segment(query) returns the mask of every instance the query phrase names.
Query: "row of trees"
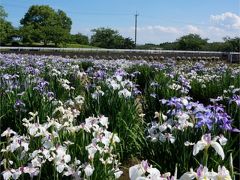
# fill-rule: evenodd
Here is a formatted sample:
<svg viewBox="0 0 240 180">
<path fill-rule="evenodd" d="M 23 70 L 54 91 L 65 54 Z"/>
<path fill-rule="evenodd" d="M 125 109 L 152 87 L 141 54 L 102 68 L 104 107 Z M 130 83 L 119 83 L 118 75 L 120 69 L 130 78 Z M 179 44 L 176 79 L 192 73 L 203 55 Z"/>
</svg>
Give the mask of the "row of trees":
<svg viewBox="0 0 240 180">
<path fill-rule="evenodd" d="M 181 50 L 200 51 L 226 51 L 231 52 L 229 51 L 236 52 L 240 52 L 240 39 L 239 37 L 231 38 L 227 37 L 223 38 L 224 42 L 213 42 L 209 43 L 207 39 L 201 38 L 201 36 L 197 34 L 190 34 L 181 37 L 175 41 L 173 42 L 168 42 L 162 43 L 158 45 L 154 44 L 146 44 L 138 47 L 138 48 L 147 49 L 155 49 L 174 50 Z"/>
<path fill-rule="evenodd" d="M 0 6 L 0 45 L 9 45 L 10 42 L 13 45 L 18 45 L 18 43 L 31 46 L 35 43 L 42 44 L 45 46 L 54 45 L 54 46 L 65 45 L 69 43 L 75 44 L 88 45 L 104 48 L 111 48 L 128 49 L 135 48 L 134 42 L 129 38 L 124 38 L 118 31 L 108 28 L 100 28 L 91 30 L 93 34 L 90 39 L 86 36 L 80 33 L 74 34 L 70 34 L 72 22 L 65 12 L 61 10 L 56 11 L 50 7 L 45 5 L 35 5 L 30 7 L 20 22 L 21 26 L 18 28 L 14 28 L 11 23 L 6 20 L 7 14 L 2 6 Z M 240 51 L 240 37 L 232 38 L 224 38 L 224 42 L 218 42 L 208 43 L 208 39 L 201 38 L 200 35 L 194 34 L 189 34 L 178 39 L 174 42 L 168 42 L 157 45 L 153 44 L 145 44 L 136 48 L 149 49 L 155 49 L 180 50 L 188 50 L 233 51 Z"/>
<path fill-rule="evenodd" d="M 86 36 L 81 34 L 82 33 L 75 34 L 70 36 L 67 42 L 71 43 L 75 43 L 83 45 L 91 45 L 95 47 L 107 48 L 114 49 L 130 49 L 135 48 L 135 44 L 134 41 L 131 40 L 131 38 L 125 38 L 119 34 L 119 32 L 110 28 L 99 28 L 91 30 L 93 34 L 90 39 Z"/>
<path fill-rule="evenodd" d="M 18 28 L 14 28 L 11 23 L 6 20 L 7 14 L 2 6 L 0 6 L 0 28 L 1 26 L 0 35 L 1 39 L 0 40 L 1 45 L 5 45 L 10 43 L 14 41 L 15 45 L 20 42 L 26 45 L 32 45 L 35 43 L 41 43 L 45 46 L 52 44 L 55 46 L 63 45 L 69 43 L 85 45 L 90 45 L 98 47 L 107 48 L 134 48 L 135 46 L 134 42 L 129 38 L 125 38 L 116 31 L 109 28 L 100 28 L 92 30 L 93 34 L 91 37 L 90 42 L 88 37 L 80 33 L 74 34 L 70 34 L 72 22 L 65 12 L 61 10 L 56 11 L 50 7 L 46 5 L 34 5 L 29 8 L 27 12 L 24 16 L 20 21 L 21 26 Z"/>
</svg>

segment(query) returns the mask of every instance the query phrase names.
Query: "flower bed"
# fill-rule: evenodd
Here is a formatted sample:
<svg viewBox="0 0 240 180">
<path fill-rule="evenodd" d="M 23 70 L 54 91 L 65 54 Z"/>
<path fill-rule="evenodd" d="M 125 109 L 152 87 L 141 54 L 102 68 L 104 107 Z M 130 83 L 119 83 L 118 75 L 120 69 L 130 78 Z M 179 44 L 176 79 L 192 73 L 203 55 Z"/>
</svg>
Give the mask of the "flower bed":
<svg viewBox="0 0 240 180">
<path fill-rule="evenodd" d="M 239 168 L 238 163 L 240 151 L 239 146 L 240 94 L 240 65 L 230 65 L 220 62 L 194 61 L 176 61 L 169 59 L 159 62 L 148 62 L 141 60 L 95 60 L 71 59 L 53 56 L 41 56 L 6 54 L 0 54 L 0 84 L 1 152 L 1 176 L 5 179 L 31 178 L 48 179 L 115 179 L 128 176 L 132 179 L 233 179 L 239 176 Z M 137 160 L 136 164 L 129 163 L 133 159 Z"/>
</svg>

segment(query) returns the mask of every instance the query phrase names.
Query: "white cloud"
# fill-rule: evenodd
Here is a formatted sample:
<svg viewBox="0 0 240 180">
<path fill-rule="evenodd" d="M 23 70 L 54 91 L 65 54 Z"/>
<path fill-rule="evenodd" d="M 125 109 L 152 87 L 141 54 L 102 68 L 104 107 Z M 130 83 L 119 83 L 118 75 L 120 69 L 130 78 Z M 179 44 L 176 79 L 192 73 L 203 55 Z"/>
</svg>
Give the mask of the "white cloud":
<svg viewBox="0 0 240 180">
<path fill-rule="evenodd" d="M 202 32 L 202 31 L 199 27 L 191 25 L 188 25 L 183 29 L 186 30 L 185 33 L 199 34 L 203 33 Z"/>
<path fill-rule="evenodd" d="M 216 24 L 217 25 L 231 29 L 235 29 L 240 30 L 240 16 L 239 16 L 236 14 L 229 12 L 224 13 L 219 15 L 211 15 L 210 20 L 211 18 L 212 22 Z"/>
<path fill-rule="evenodd" d="M 148 43 L 155 43 L 157 44 L 161 42 L 172 41 L 174 41 L 182 34 L 180 29 L 176 27 L 167 26 L 155 25 L 149 25 L 145 26 L 139 26 L 137 30 L 138 37 L 137 38 L 137 42 L 141 44 Z M 131 28 L 118 28 L 118 29 L 120 33 L 121 34 L 126 37 L 132 37 L 130 38 L 134 39 L 134 34 L 135 28 L 133 27 L 129 27 Z"/>
<path fill-rule="evenodd" d="M 170 27 L 157 25 L 154 26 L 150 25 L 148 26 L 138 27 L 138 31 L 149 31 L 154 32 L 158 33 L 156 32 L 171 33 L 179 33 L 179 30 L 177 28 L 173 27 Z M 134 29 L 134 27 L 131 28 Z"/>
<path fill-rule="evenodd" d="M 175 27 L 169 27 L 161 26 L 157 25 L 159 26 L 155 26 L 155 29 L 161 32 L 165 33 L 169 33 L 178 34 L 179 33 L 179 29 L 178 29 Z"/>
<path fill-rule="evenodd" d="M 144 26 L 138 27 L 138 43 L 154 43 L 158 44 L 162 42 L 169 42 L 174 41 L 180 37 L 184 35 L 192 33 L 195 34 L 202 34 L 202 30 L 198 27 L 193 25 L 188 25 L 181 27 L 166 26 L 158 25 L 147 25 L 149 26 Z M 125 36 L 134 37 L 134 27 L 132 27 L 128 29 L 129 30 L 121 28 L 120 30 L 120 34 L 122 34 Z"/>
</svg>

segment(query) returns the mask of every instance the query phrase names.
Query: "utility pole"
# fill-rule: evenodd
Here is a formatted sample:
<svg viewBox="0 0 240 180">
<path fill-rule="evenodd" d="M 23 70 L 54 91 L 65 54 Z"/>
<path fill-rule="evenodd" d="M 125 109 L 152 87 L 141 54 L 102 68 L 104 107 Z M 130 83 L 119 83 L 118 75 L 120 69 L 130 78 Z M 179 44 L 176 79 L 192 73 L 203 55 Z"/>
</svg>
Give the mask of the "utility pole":
<svg viewBox="0 0 240 180">
<path fill-rule="evenodd" d="M 137 18 L 139 15 L 136 11 L 135 18 L 135 48 L 137 44 Z"/>
</svg>

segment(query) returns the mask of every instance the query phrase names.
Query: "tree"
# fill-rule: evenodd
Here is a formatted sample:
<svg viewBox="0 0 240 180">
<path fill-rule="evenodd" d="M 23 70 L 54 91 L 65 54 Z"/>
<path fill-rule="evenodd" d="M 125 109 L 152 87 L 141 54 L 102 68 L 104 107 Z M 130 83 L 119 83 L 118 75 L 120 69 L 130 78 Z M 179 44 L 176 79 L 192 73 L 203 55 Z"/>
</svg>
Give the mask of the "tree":
<svg viewBox="0 0 240 180">
<path fill-rule="evenodd" d="M 212 43 L 207 43 L 203 48 L 203 50 L 208 51 L 226 51 L 224 50 L 226 45 L 225 44 L 224 42 L 210 42 Z"/>
<path fill-rule="evenodd" d="M 12 35 L 14 32 L 14 28 L 11 23 L 5 20 L 5 19 L 7 16 L 7 14 L 2 6 L 0 6 L 0 43 L 1 45 L 5 45 L 5 44 L 10 42 L 11 40 Z"/>
<path fill-rule="evenodd" d="M 224 51 L 233 52 L 240 52 L 240 37 L 230 38 L 231 37 L 227 37 L 223 38 L 225 42 L 224 43 Z"/>
<path fill-rule="evenodd" d="M 71 22 L 71 20 L 64 11 L 60 10 L 57 11 L 57 16 L 59 24 L 61 27 L 69 32 L 71 31 L 72 20 Z"/>
<path fill-rule="evenodd" d="M 4 9 L 3 6 L 0 5 L 0 19 L 4 19 L 5 21 L 5 19 L 8 15 Z"/>
<path fill-rule="evenodd" d="M 14 28 L 11 23 L 2 19 L 0 19 L 0 43 L 1 45 L 5 45 L 7 43 L 11 42 L 11 38 L 14 31 Z"/>
<path fill-rule="evenodd" d="M 91 37 L 91 43 L 93 46 L 105 48 L 111 48 L 109 49 L 115 48 L 120 49 L 133 48 L 134 46 L 134 42 L 129 38 L 125 38 L 118 33 L 118 31 L 108 28 L 100 28 L 96 29 L 93 29 L 92 32 L 94 33 Z"/>
<path fill-rule="evenodd" d="M 75 34 L 71 35 L 70 41 L 71 43 L 75 43 L 83 45 L 88 45 L 89 44 L 89 40 L 88 37 L 80 33 Z"/>
<path fill-rule="evenodd" d="M 131 49 L 135 48 L 135 42 L 130 38 L 126 38 L 125 37 L 124 42 L 123 48 L 126 49 Z"/>
<path fill-rule="evenodd" d="M 188 34 L 190 35 L 183 36 L 176 41 L 177 43 L 177 49 L 182 50 L 191 50 L 195 51 L 198 50 L 202 50 L 203 48 L 207 43 L 208 39 L 202 39 L 199 35 L 195 34 Z"/>
<path fill-rule="evenodd" d="M 30 42 L 43 42 L 45 46 L 46 44 L 50 42 L 56 43 L 54 44 L 57 45 L 66 41 L 69 37 L 72 23 L 71 18 L 67 17 L 66 13 L 61 10 L 56 11 L 50 7 L 46 5 L 34 5 L 29 8 L 29 9 L 25 15 L 21 20 L 20 22 L 23 26 L 20 28 L 23 30 L 28 30 L 28 32 L 22 34 L 23 38 L 24 39 L 29 41 Z"/>
<path fill-rule="evenodd" d="M 105 48 L 114 48 L 114 39 L 118 34 L 118 32 L 113 30 L 109 28 L 100 28 L 96 29 L 93 29 L 92 32 L 94 33 L 91 37 L 91 43 L 93 46 Z"/>
<path fill-rule="evenodd" d="M 119 49 L 123 49 L 124 47 L 124 39 L 121 35 L 117 34 L 115 37 L 114 35 L 112 47 L 110 48 Z"/>
</svg>

